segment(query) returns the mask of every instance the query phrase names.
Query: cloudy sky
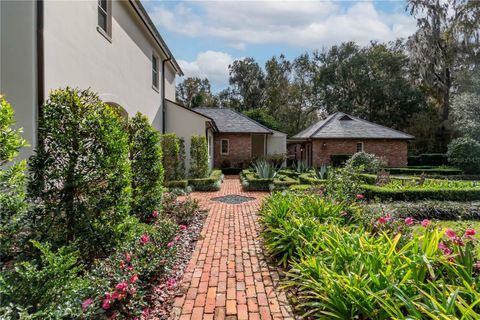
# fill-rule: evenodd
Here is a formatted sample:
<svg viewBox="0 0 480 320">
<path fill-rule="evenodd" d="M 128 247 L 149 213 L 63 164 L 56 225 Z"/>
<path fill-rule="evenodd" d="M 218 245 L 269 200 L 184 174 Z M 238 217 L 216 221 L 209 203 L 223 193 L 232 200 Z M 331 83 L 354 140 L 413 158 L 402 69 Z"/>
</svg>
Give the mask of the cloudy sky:
<svg viewBox="0 0 480 320">
<path fill-rule="evenodd" d="M 227 1 L 151 1 L 143 1 L 148 12 L 187 76 L 208 77 L 216 91 L 228 85 L 228 66 L 233 60 L 245 57 L 254 57 L 261 65 L 274 55 L 285 54 L 287 58 L 292 59 L 302 53 L 324 48 L 346 41 L 352 40 L 365 45 L 371 40 L 387 41 L 409 36 L 415 29 L 415 20 L 405 12 L 405 4 L 404 0 L 364 1 L 334 1 L 330 0 L 314 1 Z"/>
</svg>

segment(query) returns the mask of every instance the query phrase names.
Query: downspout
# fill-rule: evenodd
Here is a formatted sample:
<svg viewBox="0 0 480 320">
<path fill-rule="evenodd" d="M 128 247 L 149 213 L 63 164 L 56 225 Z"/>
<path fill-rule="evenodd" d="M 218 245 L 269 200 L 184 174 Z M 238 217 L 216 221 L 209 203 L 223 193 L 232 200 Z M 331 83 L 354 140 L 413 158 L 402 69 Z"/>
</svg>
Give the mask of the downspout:
<svg viewBox="0 0 480 320">
<path fill-rule="evenodd" d="M 166 107 L 165 88 L 165 63 L 171 61 L 173 57 L 168 57 L 167 59 L 163 60 L 162 61 L 162 81 L 161 86 L 162 106 L 162 133 L 165 134 L 166 132 Z"/>
<path fill-rule="evenodd" d="M 43 104 L 45 99 L 44 94 L 45 90 L 44 71 L 44 0 L 36 0 L 36 20 L 36 49 L 37 57 L 36 61 L 37 65 L 37 89 L 37 127 L 38 125 L 38 121 L 43 115 Z M 38 138 L 38 127 L 37 130 L 37 145 L 41 144 Z"/>
</svg>

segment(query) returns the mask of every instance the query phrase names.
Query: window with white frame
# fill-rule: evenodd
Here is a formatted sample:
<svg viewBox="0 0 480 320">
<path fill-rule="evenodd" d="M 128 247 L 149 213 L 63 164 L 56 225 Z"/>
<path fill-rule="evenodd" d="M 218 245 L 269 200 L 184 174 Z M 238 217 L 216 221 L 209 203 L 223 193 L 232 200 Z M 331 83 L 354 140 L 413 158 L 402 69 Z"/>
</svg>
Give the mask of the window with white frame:
<svg viewBox="0 0 480 320">
<path fill-rule="evenodd" d="M 228 155 L 229 153 L 229 140 L 227 139 L 221 139 L 221 155 Z"/>
<path fill-rule="evenodd" d="M 358 142 L 356 145 L 356 152 L 363 152 L 364 150 L 364 146 L 363 142 Z"/>
<path fill-rule="evenodd" d="M 109 0 L 98 0 L 98 26 L 97 30 L 109 39 L 110 39 L 111 35 L 111 1 Z"/>
<path fill-rule="evenodd" d="M 159 65 L 157 56 L 154 53 L 152 56 L 152 87 L 158 90 L 159 84 Z"/>
</svg>

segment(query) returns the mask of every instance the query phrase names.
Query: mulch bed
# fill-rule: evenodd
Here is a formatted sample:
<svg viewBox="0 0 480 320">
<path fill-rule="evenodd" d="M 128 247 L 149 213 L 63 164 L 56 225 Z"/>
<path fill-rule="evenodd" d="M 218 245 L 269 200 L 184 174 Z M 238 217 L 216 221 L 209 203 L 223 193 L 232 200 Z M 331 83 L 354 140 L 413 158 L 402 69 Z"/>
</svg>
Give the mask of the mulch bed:
<svg viewBox="0 0 480 320">
<path fill-rule="evenodd" d="M 153 288 L 149 297 L 149 305 L 151 309 L 149 315 L 148 319 L 170 319 L 170 314 L 172 306 L 178 291 L 180 290 L 180 284 L 185 270 L 189 262 L 198 240 L 207 216 L 207 212 L 201 211 L 194 219 L 193 221 L 186 230 L 180 232 L 180 239 L 175 243 L 176 247 L 176 263 L 172 270 L 164 275 Z"/>
</svg>

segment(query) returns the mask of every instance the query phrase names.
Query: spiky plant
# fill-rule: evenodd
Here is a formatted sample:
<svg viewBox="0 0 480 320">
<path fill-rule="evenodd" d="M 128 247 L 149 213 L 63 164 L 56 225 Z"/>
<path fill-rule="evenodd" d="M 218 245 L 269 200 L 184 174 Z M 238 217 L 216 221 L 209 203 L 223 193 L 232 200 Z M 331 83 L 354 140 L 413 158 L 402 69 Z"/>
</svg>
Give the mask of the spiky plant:
<svg viewBox="0 0 480 320">
<path fill-rule="evenodd" d="M 277 174 L 277 168 L 271 163 L 265 160 L 258 160 L 252 165 L 255 171 L 258 178 L 265 179 L 274 179 Z"/>
</svg>

